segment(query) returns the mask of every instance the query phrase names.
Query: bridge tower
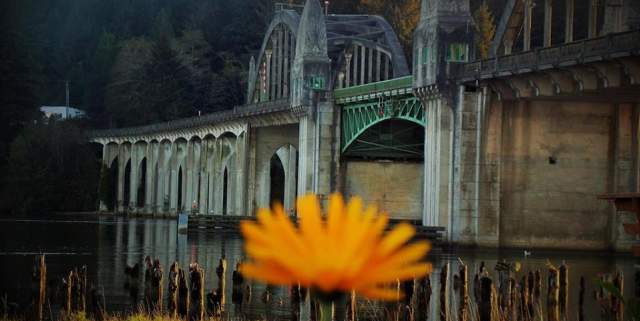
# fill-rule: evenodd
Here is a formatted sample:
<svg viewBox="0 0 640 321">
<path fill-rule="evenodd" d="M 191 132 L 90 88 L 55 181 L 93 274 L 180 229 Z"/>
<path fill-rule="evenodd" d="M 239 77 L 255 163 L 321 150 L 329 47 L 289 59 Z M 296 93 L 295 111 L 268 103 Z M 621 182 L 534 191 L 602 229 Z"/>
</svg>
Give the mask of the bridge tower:
<svg viewBox="0 0 640 321">
<path fill-rule="evenodd" d="M 332 191 L 331 180 L 331 164 L 335 162 L 333 148 L 335 141 L 334 137 L 335 129 L 333 125 L 334 115 L 333 105 L 326 95 L 329 89 L 330 61 L 328 54 L 327 36 L 325 18 L 323 11 L 318 0 L 307 0 L 301 17 L 296 40 L 295 56 L 291 73 L 292 84 L 291 89 L 291 106 L 297 110 L 300 118 L 299 135 L 298 195 L 303 195 L 311 192 L 322 195 L 327 195 Z"/>
<path fill-rule="evenodd" d="M 467 224 L 459 224 L 455 214 L 452 189 L 455 161 L 453 142 L 460 139 L 454 131 L 454 125 L 460 120 L 456 119 L 456 106 L 464 91 L 464 87 L 458 87 L 452 77 L 462 64 L 468 62 L 473 55 L 473 23 L 468 0 L 422 0 L 421 15 L 419 24 L 414 34 L 414 43 L 413 54 L 414 58 L 413 75 L 414 92 L 424 105 L 426 124 L 425 128 L 424 195 L 423 224 L 429 226 L 445 226 L 450 240 L 459 240 L 464 229 L 468 229 Z"/>
</svg>

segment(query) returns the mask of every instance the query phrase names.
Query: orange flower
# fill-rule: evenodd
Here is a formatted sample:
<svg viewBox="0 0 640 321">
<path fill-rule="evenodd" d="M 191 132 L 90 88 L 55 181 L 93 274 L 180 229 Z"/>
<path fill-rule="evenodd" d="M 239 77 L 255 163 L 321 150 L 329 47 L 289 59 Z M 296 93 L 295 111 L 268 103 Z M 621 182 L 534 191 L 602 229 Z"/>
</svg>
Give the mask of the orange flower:
<svg viewBox="0 0 640 321">
<path fill-rule="evenodd" d="M 379 215 L 375 206 L 370 206 L 365 209 L 361 198 L 354 196 L 346 206 L 340 194 L 333 194 L 330 199 L 327 217 L 323 220 L 318 199 L 314 194 L 298 198 L 299 229 L 293 225 L 281 206 L 275 206 L 273 210 L 260 209 L 257 216 L 258 222 L 245 221 L 241 222 L 241 230 L 245 240 L 245 250 L 253 262 L 241 265 L 240 270 L 246 277 L 276 285 L 287 285 L 300 284 L 308 288 L 316 288 L 326 294 L 355 291 L 359 294 L 372 298 L 392 300 L 398 299 L 397 289 L 388 288 L 383 285 L 398 280 L 405 280 L 423 276 L 431 272 L 431 265 L 421 261 L 430 249 L 430 244 L 424 240 L 406 245 L 415 232 L 411 225 L 403 223 L 399 224 L 385 236 L 384 232 L 388 222 L 387 214 Z"/>
</svg>

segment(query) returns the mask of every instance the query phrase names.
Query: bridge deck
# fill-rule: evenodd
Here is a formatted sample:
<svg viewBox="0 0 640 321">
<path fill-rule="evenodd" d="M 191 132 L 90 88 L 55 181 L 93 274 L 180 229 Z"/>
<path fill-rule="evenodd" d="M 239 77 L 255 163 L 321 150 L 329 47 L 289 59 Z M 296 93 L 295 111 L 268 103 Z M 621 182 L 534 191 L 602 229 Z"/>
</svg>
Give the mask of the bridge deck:
<svg viewBox="0 0 640 321">
<path fill-rule="evenodd" d="M 256 218 L 252 216 L 229 216 L 211 215 L 207 216 L 201 215 L 189 215 L 188 228 L 189 230 L 202 229 L 225 231 L 238 231 L 240 221 L 245 220 L 255 220 Z M 393 226 L 401 222 L 406 222 L 412 224 L 416 229 L 416 238 L 429 240 L 436 245 L 441 244 L 443 240 L 444 227 L 434 227 L 422 226 L 420 222 L 416 220 L 404 220 L 390 219 L 390 226 Z"/>
</svg>

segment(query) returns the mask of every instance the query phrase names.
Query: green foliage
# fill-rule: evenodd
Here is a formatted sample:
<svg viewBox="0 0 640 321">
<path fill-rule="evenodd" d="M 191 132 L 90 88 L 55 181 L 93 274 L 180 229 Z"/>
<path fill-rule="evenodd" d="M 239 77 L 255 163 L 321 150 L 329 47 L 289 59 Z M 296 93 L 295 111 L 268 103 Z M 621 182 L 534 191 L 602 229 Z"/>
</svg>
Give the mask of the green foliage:
<svg viewBox="0 0 640 321">
<path fill-rule="evenodd" d="M 626 315 L 631 321 L 640 321 L 640 298 L 625 298 L 618 287 L 615 286 L 612 282 L 604 281 L 598 279 L 594 279 L 594 284 L 598 287 L 603 289 L 612 296 L 617 299 L 620 300 L 626 309 L 627 310 Z M 606 320 L 613 320 L 616 318 L 614 316 L 615 312 L 611 311 L 609 306 L 606 305 L 602 306 L 603 312 L 610 318 Z"/>
<path fill-rule="evenodd" d="M 52 119 L 47 122 L 41 121 L 28 125 L 17 137 L 11 145 L 8 161 L 8 173 L 5 180 L 2 202 L 2 208 L 10 212 L 29 213 L 48 211 L 64 211 L 95 210 L 97 197 L 98 183 L 95 178 L 99 175 L 99 161 L 95 146 L 87 144 L 81 128 L 76 124 L 70 121 L 56 121 Z"/>
</svg>

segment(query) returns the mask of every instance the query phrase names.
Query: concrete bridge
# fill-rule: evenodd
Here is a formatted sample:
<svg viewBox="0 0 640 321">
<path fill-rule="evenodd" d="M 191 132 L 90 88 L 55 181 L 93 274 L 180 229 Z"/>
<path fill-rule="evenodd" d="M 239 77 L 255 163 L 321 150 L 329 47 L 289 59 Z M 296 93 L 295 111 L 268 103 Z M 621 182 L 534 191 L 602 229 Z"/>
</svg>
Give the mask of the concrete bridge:
<svg viewBox="0 0 640 321">
<path fill-rule="evenodd" d="M 448 242 L 472 246 L 600 249 L 629 247 L 613 207 L 596 199 L 598 193 L 636 191 L 640 186 L 639 142 L 640 106 L 640 3 L 632 0 L 537 0 L 508 0 L 488 60 L 476 59 L 474 23 L 467 0 L 422 0 L 421 20 L 414 36 L 413 61 L 411 70 L 394 31 L 381 17 L 361 15 L 325 15 L 318 0 L 308 0 L 302 12 L 284 7 L 276 12 L 266 34 L 258 57 L 251 60 L 246 104 L 228 111 L 161 124 L 95 132 L 90 139 L 104 145 L 104 164 L 110 168 L 116 181 L 115 204 L 101 204 L 101 210 L 147 213 L 172 213 L 193 208 L 201 215 L 247 215 L 278 200 L 293 216 L 295 196 L 312 192 L 325 197 L 334 191 L 360 196 L 388 211 L 393 218 L 421 221 L 423 225 L 445 227 Z M 576 19 L 588 21 L 586 25 L 575 24 Z"/>
</svg>

